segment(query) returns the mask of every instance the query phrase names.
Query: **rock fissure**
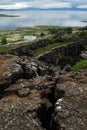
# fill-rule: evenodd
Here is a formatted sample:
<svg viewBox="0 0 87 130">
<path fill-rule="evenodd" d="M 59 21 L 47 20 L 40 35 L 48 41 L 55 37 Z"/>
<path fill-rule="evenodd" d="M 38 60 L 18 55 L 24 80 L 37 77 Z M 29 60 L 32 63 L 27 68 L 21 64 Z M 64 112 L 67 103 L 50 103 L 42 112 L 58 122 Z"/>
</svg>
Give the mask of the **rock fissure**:
<svg viewBox="0 0 87 130">
<path fill-rule="evenodd" d="M 57 128 L 56 125 L 54 125 L 52 121 L 52 117 L 55 111 L 55 105 L 58 99 L 62 98 L 64 94 L 65 93 L 61 90 L 62 91 L 57 91 L 57 94 L 56 92 L 56 88 L 55 90 L 56 86 L 54 86 L 50 89 L 50 93 L 49 93 L 45 96 L 41 96 L 44 97 L 46 99 L 46 103 L 45 101 L 44 104 L 43 103 L 38 111 L 37 110 L 38 117 L 40 120 L 43 127 L 44 128 L 47 130 L 55 130 L 53 129 L 58 130 L 60 130 L 60 124 L 58 124 Z M 50 102 L 50 105 L 47 105 L 49 104 Z M 52 122 L 52 126 L 51 124 Z M 48 101 L 48 104 L 47 103 Z"/>
<path fill-rule="evenodd" d="M 77 73 L 70 72 L 69 66 L 64 69 L 63 69 L 64 67 L 68 62 L 70 62 L 70 64 L 76 61 L 79 58 L 80 53 L 83 48 L 80 48 L 80 47 L 83 47 L 83 45 L 76 45 L 74 44 L 53 49 L 53 52 L 47 53 L 47 55 L 44 55 L 43 61 L 45 61 L 44 58 L 46 58 L 47 63 L 46 62 L 45 63 L 39 60 L 35 59 L 26 56 L 19 57 L 18 56 L 11 56 L 10 54 L 9 56 L 6 55 L 3 55 L 0 57 L 0 66 L 2 67 L 0 68 L 0 93 L 2 98 L 0 99 L 0 128 L 1 130 L 86 130 L 87 127 L 87 70 L 83 70 Z M 60 66 L 62 66 L 57 69 L 57 67 L 55 67 L 55 65 L 59 64 Z M 54 64 L 54 66 L 50 66 L 47 63 L 53 63 Z M 68 59 L 64 58 L 64 56 L 67 56 L 68 57 Z M 73 51 L 76 53 L 72 55 L 72 53 Z M 59 57 L 58 56 L 56 53 L 58 53 L 59 54 Z M 8 59 L 9 58 L 8 62 L 6 59 Z M 63 61 L 66 61 L 66 63 L 63 62 Z M 56 53 L 55 53 L 55 49 L 56 49 Z M 72 62 L 69 61 L 73 60 Z M 62 68 L 63 70 L 59 69 Z M 74 49 L 76 50 L 74 51 Z M 55 54 L 57 55 L 55 56 Z M 59 61 L 61 61 L 60 63 Z M 60 57 L 60 59 L 59 58 Z"/>
</svg>

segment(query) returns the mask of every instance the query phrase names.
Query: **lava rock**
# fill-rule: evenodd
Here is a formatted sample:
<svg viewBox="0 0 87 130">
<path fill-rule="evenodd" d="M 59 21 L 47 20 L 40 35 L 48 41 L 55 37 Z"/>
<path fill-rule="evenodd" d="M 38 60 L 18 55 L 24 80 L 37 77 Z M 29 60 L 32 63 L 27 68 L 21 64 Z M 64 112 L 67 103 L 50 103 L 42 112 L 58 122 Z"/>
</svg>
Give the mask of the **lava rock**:
<svg viewBox="0 0 87 130">
<path fill-rule="evenodd" d="M 16 61 L 18 57 L 17 56 L 7 55 L 4 55 L 0 56 L 0 82 L 1 80 L 0 84 L 0 88 L 3 89 L 7 87 L 8 87 L 8 85 L 13 83 L 17 80 L 23 77 L 23 70 L 21 66 L 14 61 Z"/>
<path fill-rule="evenodd" d="M 17 95 L 20 97 L 27 97 L 30 93 L 30 89 L 28 88 L 21 88 L 23 89 L 19 89 L 17 92 Z"/>
<path fill-rule="evenodd" d="M 71 76 L 67 78 L 67 74 L 65 74 L 65 81 L 64 81 L 61 83 L 57 84 L 55 92 L 55 94 L 57 98 L 57 100 L 55 104 L 55 111 L 53 115 L 53 118 L 51 122 L 51 128 L 58 130 L 86 130 L 87 126 L 87 73 L 86 75 L 87 71 L 87 70 L 80 72 L 79 71 L 78 75 L 74 74 L 73 75 L 75 75 L 73 80 L 73 77 L 73 76 L 71 77 Z M 62 95 L 59 97 L 60 92 Z M 84 82 L 81 82 L 82 78 Z M 70 80 L 71 78 L 72 78 L 72 80 Z M 70 75 L 69 73 L 68 76 Z M 64 79 L 64 74 L 63 77 Z M 85 82 L 84 80 L 85 78 Z"/>
</svg>

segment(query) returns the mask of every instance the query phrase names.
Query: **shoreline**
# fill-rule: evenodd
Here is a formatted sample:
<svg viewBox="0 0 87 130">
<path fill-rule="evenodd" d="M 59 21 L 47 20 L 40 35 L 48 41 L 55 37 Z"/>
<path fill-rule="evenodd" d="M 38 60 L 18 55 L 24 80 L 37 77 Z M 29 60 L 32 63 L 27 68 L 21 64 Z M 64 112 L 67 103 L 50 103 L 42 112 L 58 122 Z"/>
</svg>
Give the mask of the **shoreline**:
<svg viewBox="0 0 87 130">
<path fill-rule="evenodd" d="M 21 17 L 18 15 L 12 15 L 4 14 L 0 14 L 0 17 Z"/>
</svg>

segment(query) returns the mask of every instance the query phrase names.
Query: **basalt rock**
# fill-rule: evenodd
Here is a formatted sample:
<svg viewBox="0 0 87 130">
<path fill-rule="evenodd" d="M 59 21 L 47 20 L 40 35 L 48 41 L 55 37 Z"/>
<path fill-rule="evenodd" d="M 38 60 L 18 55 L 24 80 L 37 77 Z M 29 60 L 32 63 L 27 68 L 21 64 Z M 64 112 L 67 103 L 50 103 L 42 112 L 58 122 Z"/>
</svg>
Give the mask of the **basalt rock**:
<svg viewBox="0 0 87 130">
<path fill-rule="evenodd" d="M 2 90 L 6 89 L 9 85 L 15 83 L 17 80 L 22 79 L 29 79 L 39 76 L 49 75 L 53 75 L 54 73 L 53 69 L 52 69 L 45 64 L 46 63 L 40 62 L 40 61 L 25 57 L 20 57 L 20 58 L 16 56 L 10 55 L 4 55 L 0 57 L 0 89 Z"/>
<path fill-rule="evenodd" d="M 82 58 L 87 60 L 87 51 L 82 51 L 80 55 L 81 55 Z"/>
<path fill-rule="evenodd" d="M 18 57 L 10 55 L 2 55 L 4 56 L 0 56 L 0 89 L 2 90 L 7 87 L 9 87 L 7 86 L 13 83 L 17 80 L 23 77 L 23 70 L 21 66 L 14 61 L 16 61 Z"/>
<path fill-rule="evenodd" d="M 42 38 L 44 39 L 40 39 L 27 45 L 21 46 L 17 48 L 12 50 L 11 53 L 12 54 L 20 56 L 25 55 L 32 56 L 33 54 L 33 50 L 38 49 L 38 48 L 48 46 L 46 45 L 53 43 L 51 41 L 46 38 Z"/>
<path fill-rule="evenodd" d="M 45 130 L 42 126 L 40 120 L 39 120 L 37 115 L 37 111 L 41 105 L 42 101 L 41 100 L 38 92 L 36 91 L 33 92 L 32 91 L 30 97 L 27 96 L 27 98 L 20 98 L 14 95 L 12 95 L 8 97 L 6 97 L 0 100 L 0 105 L 1 103 L 0 108 L 0 130 L 18 130 L 16 129 L 21 130 Z"/>
<path fill-rule="evenodd" d="M 49 97 L 52 92 L 51 88 L 55 87 L 54 86 L 54 83 L 52 83 L 52 77 L 38 76 L 38 77 L 31 79 L 23 79 L 16 81 L 16 83 L 9 86 L 4 92 L 4 96 L 0 101 L 0 129 L 3 130 L 23 130 L 21 129 L 26 130 L 46 130 L 47 126 L 49 126 L 51 114 L 51 110 L 53 106 L 51 101 L 50 101 Z M 47 124 L 45 124 L 43 126 L 43 122 Z M 50 114 L 49 112 L 50 110 Z M 46 117 L 47 115 L 47 119 Z"/>
<path fill-rule="evenodd" d="M 84 51 L 84 47 L 86 43 L 86 41 L 82 39 L 78 41 L 74 41 L 73 43 L 66 45 L 58 47 L 56 47 L 51 50 L 50 51 L 43 54 L 38 57 L 39 60 L 42 61 L 46 62 L 47 64 L 56 65 L 61 65 L 62 68 L 66 66 L 67 64 L 71 64 L 72 65 L 81 58 L 80 54 L 83 49 Z"/>
<path fill-rule="evenodd" d="M 55 111 L 52 118 L 53 118 L 51 122 L 51 128 L 57 130 L 86 130 L 87 126 L 87 122 L 86 124 L 87 118 L 87 76 L 86 71 L 87 73 L 86 69 L 85 71 L 80 72 L 76 74 L 70 74 L 66 75 L 68 74 L 63 75 L 63 79 L 64 77 L 65 79 L 66 80 L 61 83 L 57 84 L 55 94 L 56 98 L 58 99 L 55 104 Z M 63 92 L 63 95 L 59 98 L 58 92 L 60 92 L 58 91 Z"/>
<path fill-rule="evenodd" d="M 0 130 L 86 130 L 87 128 L 87 70 L 76 72 L 70 72 L 70 66 L 66 67 L 62 70 L 58 67 L 51 67 L 45 63 L 41 61 L 36 60 L 26 56 L 21 56 L 21 57 L 10 55 L 4 55 L 0 57 L 0 98 L 1 96 L 0 103 Z M 61 51 L 64 51 L 64 47 L 63 50 Z M 68 51 L 67 54 L 68 56 Z"/>
<path fill-rule="evenodd" d="M 24 71 L 24 78 L 26 78 L 30 79 L 34 77 L 48 75 L 53 75 L 54 74 L 54 70 L 51 66 L 50 68 L 46 63 L 33 59 L 30 58 L 26 56 L 23 56 L 19 58 L 16 62 L 20 65 L 21 65 Z"/>
</svg>

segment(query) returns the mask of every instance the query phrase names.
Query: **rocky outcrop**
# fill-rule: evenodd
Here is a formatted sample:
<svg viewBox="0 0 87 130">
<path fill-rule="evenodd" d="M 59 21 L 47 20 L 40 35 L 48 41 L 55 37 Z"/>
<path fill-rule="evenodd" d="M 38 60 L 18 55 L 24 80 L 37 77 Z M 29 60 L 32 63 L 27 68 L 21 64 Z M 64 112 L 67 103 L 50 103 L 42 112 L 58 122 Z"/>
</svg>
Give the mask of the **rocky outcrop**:
<svg viewBox="0 0 87 130">
<path fill-rule="evenodd" d="M 31 59 L 30 57 L 26 56 L 19 56 L 21 57 L 10 55 L 1 55 L 0 58 L 0 130 L 86 130 L 87 126 L 87 70 L 82 71 L 78 72 L 69 72 L 70 70 L 69 71 L 70 66 L 64 67 L 66 68 L 62 70 L 58 67 L 52 67 L 41 61 L 39 61 L 35 59 Z M 72 54 L 70 50 L 71 49 L 72 50 L 76 48 L 71 44 L 70 45 L 61 47 L 58 49 L 61 50 L 56 53 L 60 54 L 61 51 L 63 57 L 65 53 L 68 57 L 68 55 L 72 57 Z M 73 55 L 74 56 L 80 53 L 82 45 L 78 47 L 78 52 L 75 52 Z M 55 55 L 54 58 L 55 60 Z"/>
<path fill-rule="evenodd" d="M 21 130 L 35 130 L 33 129 L 40 130 L 45 130 L 42 126 L 40 121 L 37 115 L 37 111 L 43 102 L 42 101 L 40 98 L 40 94 L 36 91 L 32 91 L 30 96 L 27 96 L 27 98 L 19 98 L 19 97 L 15 95 L 11 95 L 4 98 L 0 100 L 0 128 L 2 130 L 18 130 L 16 129 Z"/>
<path fill-rule="evenodd" d="M 11 53 L 12 54 L 21 56 L 24 55 L 32 56 L 33 52 L 33 50 L 40 48 L 38 47 L 43 47 L 48 46 L 46 45 L 53 43 L 51 41 L 46 38 L 42 39 L 41 39 L 31 43 L 27 45 L 20 46 L 15 49 L 12 50 Z"/>
<path fill-rule="evenodd" d="M 0 90 L 2 90 L 7 87 L 9 87 L 7 86 L 13 83 L 17 80 L 23 77 L 23 70 L 21 66 L 15 62 L 18 58 L 18 57 L 10 55 L 2 55 L 4 56 L 0 56 Z"/>
<path fill-rule="evenodd" d="M 38 59 L 45 62 L 49 64 L 57 65 L 61 65 L 63 67 L 68 64 L 72 64 L 79 60 L 80 57 L 81 59 L 80 54 L 83 49 L 84 51 L 84 46 L 86 43 L 86 41 L 81 40 L 83 41 L 78 41 L 70 44 L 58 47 L 55 48 L 48 52 L 47 52 L 44 54 L 38 57 Z"/>
<path fill-rule="evenodd" d="M 39 75 L 30 79 L 31 78 L 25 78 L 18 79 L 12 84 L 11 84 L 6 88 L 4 88 L 3 95 L 0 101 L 0 129 L 3 130 L 15 130 L 17 129 L 22 130 L 20 129 L 27 130 L 34 130 L 32 129 L 41 130 L 64 130 L 62 129 L 68 130 L 72 129 L 73 130 L 82 130 L 80 129 L 86 130 L 87 124 L 86 126 L 87 118 L 87 102 L 86 104 L 87 98 L 87 70 L 82 71 L 74 73 L 70 72 L 68 73 L 66 72 L 58 74 L 57 72 L 54 72 L 54 74 L 47 75 L 47 74 L 43 76 L 39 76 Z"/>
<path fill-rule="evenodd" d="M 70 74 L 69 73 L 67 74 L 61 75 L 61 78 L 63 78 L 63 82 L 60 83 L 56 85 L 56 98 L 58 95 L 59 90 L 63 91 L 64 93 L 62 97 L 56 101 L 55 106 L 55 111 L 52 118 L 53 118 L 51 122 L 51 125 L 52 129 L 59 130 L 79 130 L 83 129 L 81 130 L 86 130 L 87 126 L 87 122 L 86 124 L 87 118 L 87 70 L 80 72 L 73 74 L 74 73 Z"/>
<path fill-rule="evenodd" d="M 0 87 L 1 93 L 11 84 L 15 83 L 18 79 L 30 79 L 38 76 L 49 75 L 53 74 L 54 73 L 52 69 L 50 68 L 44 63 L 37 60 L 32 59 L 24 56 L 19 58 L 19 57 L 11 55 L 2 55 L 0 58 Z"/>
<path fill-rule="evenodd" d="M 54 94 L 55 78 L 53 78 L 55 71 L 44 63 L 37 60 L 35 60 L 25 56 L 20 57 L 11 55 L 1 55 L 0 58 L 0 80 L 1 78 L 0 87 L 0 98 L 1 96 L 0 103 L 0 129 L 3 130 L 15 130 L 17 129 L 22 130 L 20 129 L 27 130 L 34 130 L 32 129 L 40 130 L 44 130 L 49 128 L 50 124 L 51 117 L 53 110 Z M 50 97 L 53 96 L 52 98 Z"/>
</svg>

